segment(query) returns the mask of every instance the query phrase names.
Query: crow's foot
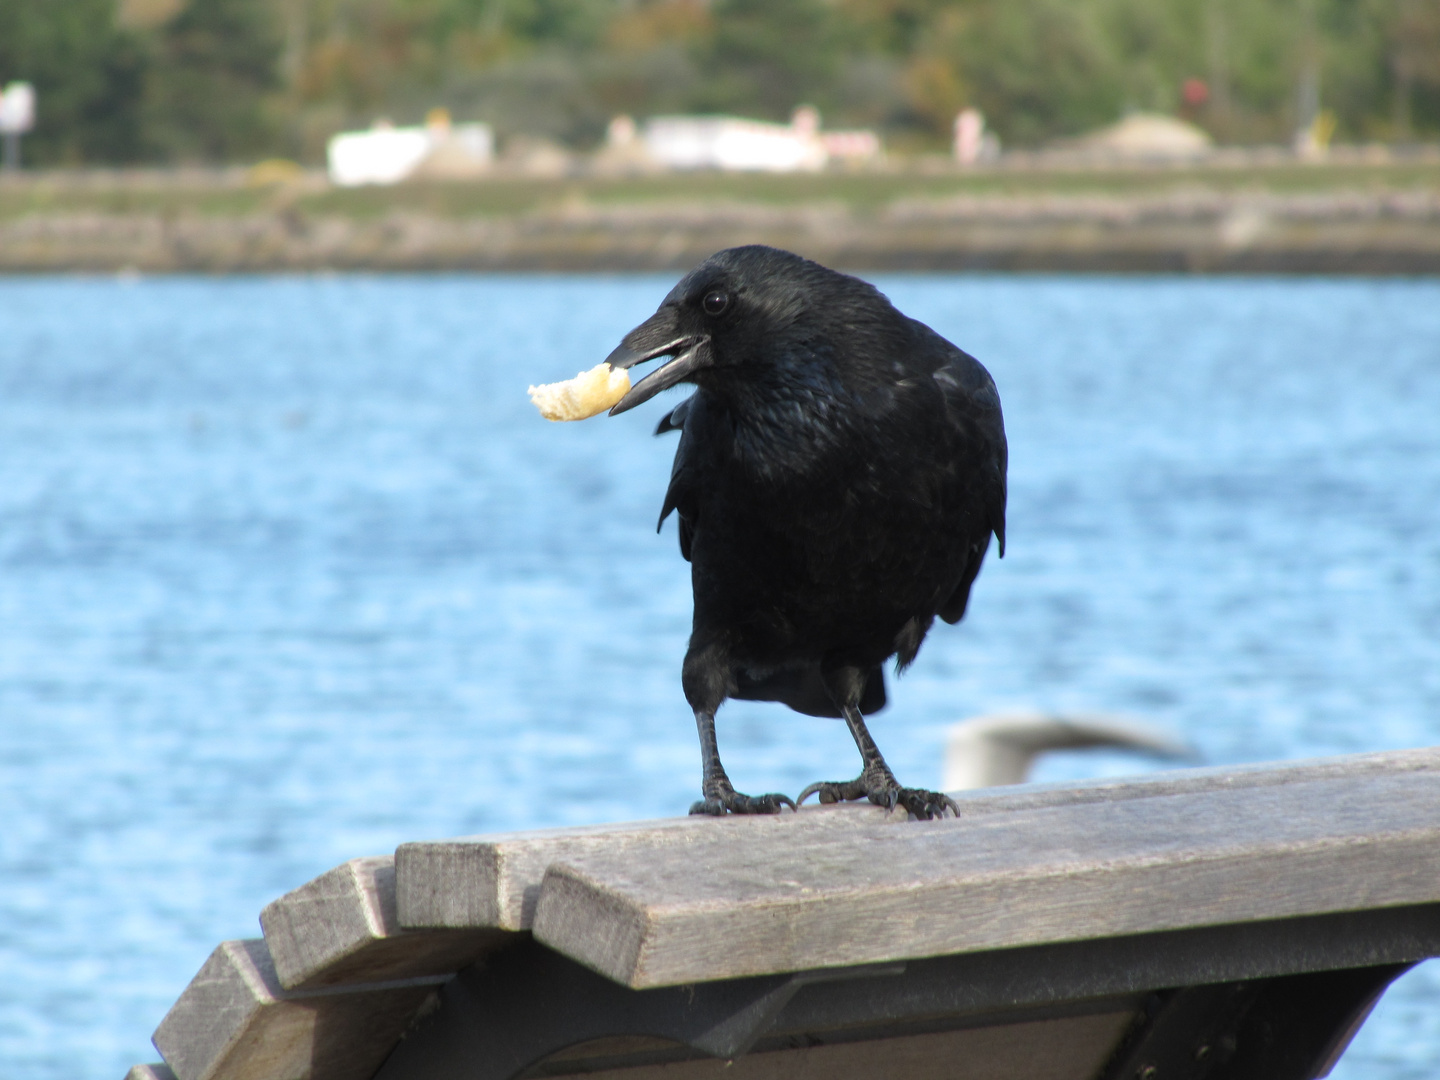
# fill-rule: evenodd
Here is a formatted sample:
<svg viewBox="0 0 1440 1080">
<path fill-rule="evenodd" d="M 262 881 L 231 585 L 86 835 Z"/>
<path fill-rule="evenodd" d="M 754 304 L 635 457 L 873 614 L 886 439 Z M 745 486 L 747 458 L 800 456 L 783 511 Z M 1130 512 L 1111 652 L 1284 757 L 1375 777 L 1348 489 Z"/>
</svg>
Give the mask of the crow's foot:
<svg viewBox="0 0 1440 1080">
<path fill-rule="evenodd" d="M 802 791 L 797 801 L 802 805 L 811 794 L 818 794 L 820 803 L 825 804 L 867 798 L 873 803 L 892 811 L 897 805 L 904 807 L 915 818 L 925 820 L 943 817 L 947 810 L 959 818 L 960 810 L 955 800 L 946 794 L 926 790 L 901 787 L 887 768 L 882 770 L 868 770 L 854 780 L 843 782 L 816 782 Z"/>
<path fill-rule="evenodd" d="M 787 806 L 794 812 L 796 804 L 785 794 L 773 793 L 756 797 L 736 792 L 727 780 L 722 779 L 717 781 L 707 781 L 703 786 L 704 799 L 694 803 L 689 810 L 691 815 L 701 815 L 722 816 L 727 813 L 740 814 L 774 814 L 779 812 L 782 806 Z"/>
</svg>

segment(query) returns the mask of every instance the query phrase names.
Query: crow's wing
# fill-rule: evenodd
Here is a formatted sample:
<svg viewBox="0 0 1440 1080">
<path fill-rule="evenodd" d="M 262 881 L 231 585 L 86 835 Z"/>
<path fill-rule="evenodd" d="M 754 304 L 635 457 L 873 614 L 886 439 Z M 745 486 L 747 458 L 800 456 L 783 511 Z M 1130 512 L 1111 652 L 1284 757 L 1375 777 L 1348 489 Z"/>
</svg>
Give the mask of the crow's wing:
<svg viewBox="0 0 1440 1080">
<path fill-rule="evenodd" d="M 694 395 L 691 396 L 664 415 L 659 422 L 654 433 L 657 436 L 672 431 L 678 431 L 683 429 L 685 417 L 688 412 Z"/>
<path fill-rule="evenodd" d="M 1004 556 L 1008 450 L 998 392 L 991 376 L 977 360 L 951 345 L 949 358 L 931 373 L 942 394 L 961 464 L 971 480 L 973 497 L 977 499 L 982 516 L 981 527 L 968 538 L 965 563 L 958 583 L 938 611 L 947 623 L 959 622 L 965 611 L 970 591 L 987 551 L 992 532 L 998 542 L 999 556 Z"/>
<path fill-rule="evenodd" d="M 699 425 L 685 426 L 702 392 L 698 391 L 669 412 L 660 420 L 655 432 L 656 436 L 677 430 L 682 433 L 672 467 L 671 477 L 657 525 L 657 534 L 672 511 L 679 511 L 679 543 L 682 556 L 689 562 L 695 526 L 699 512 L 698 486 L 700 482 L 696 451 L 700 436 L 696 429 Z"/>
</svg>

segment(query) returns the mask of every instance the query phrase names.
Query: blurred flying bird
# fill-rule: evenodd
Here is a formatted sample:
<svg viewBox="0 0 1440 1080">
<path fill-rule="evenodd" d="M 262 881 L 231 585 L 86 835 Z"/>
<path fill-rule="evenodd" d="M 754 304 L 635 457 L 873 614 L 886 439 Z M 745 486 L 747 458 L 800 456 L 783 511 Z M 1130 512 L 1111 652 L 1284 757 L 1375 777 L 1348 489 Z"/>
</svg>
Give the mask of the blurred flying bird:
<svg viewBox="0 0 1440 1080">
<path fill-rule="evenodd" d="M 804 714 L 844 718 L 861 754 L 864 768 L 854 781 L 812 783 L 798 799 L 817 793 L 822 803 L 862 798 L 927 819 L 959 808 L 945 794 L 900 786 L 866 728 L 864 717 L 887 702 L 882 665 L 893 656 L 900 671 L 913 661 L 936 616 L 952 624 L 961 618 L 993 533 L 1004 552 L 1007 449 L 997 388 L 984 366 L 928 327 L 902 314 L 873 286 L 789 253 L 758 245 L 721 251 L 691 272 L 666 297 L 654 315 L 629 333 L 606 360 L 622 370 L 660 356 L 671 359 L 632 387 L 610 411 L 621 414 L 682 381 L 698 390 L 660 420 L 656 434 L 680 430 L 680 439 L 659 522 L 677 512 L 681 554 L 691 562 L 695 617 L 681 680 L 698 727 L 703 763 L 702 794 L 691 813 L 772 813 L 794 804 L 785 794 L 750 796 L 734 791 L 718 756 L 714 717 L 726 698 L 779 701 Z"/>
<path fill-rule="evenodd" d="M 947 734 L 943 786 L 946 792 L 1025 783 L 1035 759 L 1051 751 L 1110 750 L 1157 758 L 1199 760 L 1197 749 L 1164 729 L 1135 719 L 1097 714 L 1055 715 L 1033 712 L 1017 712 L 974 717 L 951 726 Z"/>
</svg>

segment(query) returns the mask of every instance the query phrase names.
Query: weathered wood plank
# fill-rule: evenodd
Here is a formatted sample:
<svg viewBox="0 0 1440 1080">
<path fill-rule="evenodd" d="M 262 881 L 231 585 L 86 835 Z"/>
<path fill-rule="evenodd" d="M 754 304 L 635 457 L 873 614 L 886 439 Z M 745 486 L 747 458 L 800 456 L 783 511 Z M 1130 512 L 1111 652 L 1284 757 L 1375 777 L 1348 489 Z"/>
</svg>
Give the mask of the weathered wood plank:
<svg viewBox="0 0 1440 1080">
<path fill-rule="evenodd" d="M 396 903 L 394 858 L 386 856 L 352 859 L 267 905 L 259 917 L 279 982 L 285 989 L 308 989 L 348 983 L 385 981 L 451 973 L 473 961 L 505 935 L 501 931 L 480 929 L 406 931 L 400 927 Z"/>
<path fill-rule="evenodd" d="M 554 829 L 403 844 L 396 851 L 396 887 L 399 924 L 411 928 L 496 927 L 512 931 L 531 927 L 543 877 L 549 865 L 605 853 L 620 858 L 648 858 L 647 852 L 684 849 L 701 859 L 710 848 L 745 847 L 777 834 L 817 839 L 879 824 L 906 824 L 902 815 L 890 815 L 866 803 L 839 807 L 808 807 L 799 814 L 715 819 L 686 817 L 580 828 Z M 1421 749 L 1255 766 L 1176 770 L 1135 778 L 956 792 L 964 818 L 1052 807 L 1284 785 L 1340 776 L 1360 777 L 1440 771 L 1440 749 Z"/>
<path fill-rule="evenodd" d="M 227 941 L 216 949 L 156 1030 L 153 1042 L 178 1080 L 369 1080 L 416 1014 L 444 979 L 431 978 L 288 993 L 280 986 L 263 940 Z"/>
<path fill-rule="evenodd" d="M 1301 915 L 1440 901 L 1440 774 L 1428 767 L 1288 774 L 1265 783 L 1204 783 L 1143 797 L 1033 806 L 899 828 L 860 823 L 844 834 L 774 829 L 743 844 L 653 848 L 640 860 L 630 851 L 594 852 L 551 864 L 543 883 L 533 926 L 537 939 L 620 982 L 637 988 Z"/>
<path fill-rule="evenodd" d="M 397 901 L 400 924 L 408 928 L 495 927 L 512 931 L 530 928 L 542 878 L 551 862 L 589 853 L 645 850 L 698 843 L 745 843 L 749 837 L 788 827 L 823 831 L 835 828 L 848 829 L 853 819 L 886 820 L 883 810 L 869 805 L 821 809 L 812 807 L 800 814 L 717 819 L 684 817 L 620 824 L 540 830 L 401 845 L 396 851 Z"/>
</svg>

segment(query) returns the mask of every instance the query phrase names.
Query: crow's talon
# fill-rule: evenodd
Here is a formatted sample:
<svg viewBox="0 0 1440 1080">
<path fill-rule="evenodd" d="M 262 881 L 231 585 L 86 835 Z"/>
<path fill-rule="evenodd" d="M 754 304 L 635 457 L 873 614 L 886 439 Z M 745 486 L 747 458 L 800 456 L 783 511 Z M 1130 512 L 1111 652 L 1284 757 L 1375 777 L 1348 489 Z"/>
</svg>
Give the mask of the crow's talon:
<svg viewBox="0 0 1440 1080">
<path fill-rule="evenodd" d="M 737 792 L 727 783 L 723 784 L 707 785 L 706 798 L 694 803 L 690 809 L 692 815 L 724 816 L 727 812 L 734 814 L 777 814 L 783 806 L 788 806 L 793 812 L 797 806 L 786 794 L 772 793 L 756 797 Z"/>
<path fill-rule="evenodd" d="M 884 787 L 868 792 L 868 800 L 876 805 L 881 806 L 889 812 L 895 808 L 899 789 L 894 787 Z"/>
<path fill-rule="evenodd" d="M 922 789 L 901 788 L 893 778 L 882 774 L 874 777 L 862 776 L 847 782 L 814 782 L 800 793 L 797 802 L 802 805 L 811 794 L 818 794 L 820 803 L 825 804 L 868 798 L 871 803 L 891 811 L 902 805 L 910 815 L 922 820 L 942 819 L 948 809 L 957 819 L 960 815 L 960 807 L 950 796 Z"/>
<path fill-rule="evenodd" d="M 843 801 L 851 801 L 864 798 L 868 793 L 860 779 L 844 782 L 816 782 L 806 787 L 799 795 L 797 803 L 802 804 L 813 794 L 818 794 L 820 803 L 827 805 Z"/>
<path fill-rule="evenodd" d="M 780 813 L 782 806 L 788 806 L 791 810 L 795 810 L 795 803 L 786 795 L 779 793 L 772 793 L 757 797 L 735 793 L 734 802 L 727 807 L 733 813 L 770 814 Z"/>
<path fill-rule="evenodd" d="M 893 794 L 899 805 L 904 806 L 908 812 L 917 818 L 927 820 L 943 818 L 948 810 L 956 817 L 960 817 L 960 808 L 953 798 L 943 793 L 932 792 L 924 789 L 896 788 Z"/>
</svg>

